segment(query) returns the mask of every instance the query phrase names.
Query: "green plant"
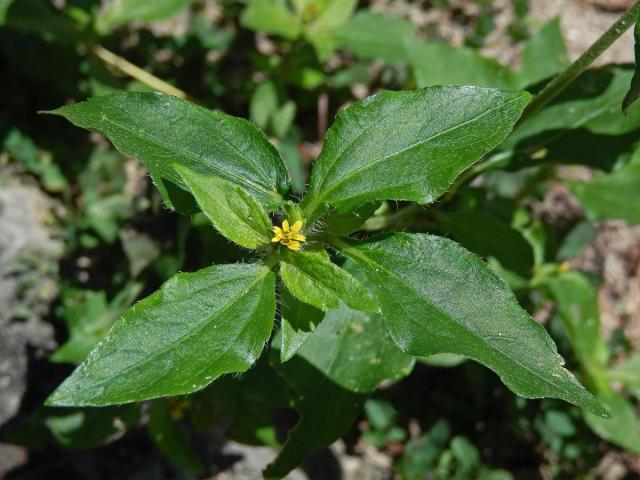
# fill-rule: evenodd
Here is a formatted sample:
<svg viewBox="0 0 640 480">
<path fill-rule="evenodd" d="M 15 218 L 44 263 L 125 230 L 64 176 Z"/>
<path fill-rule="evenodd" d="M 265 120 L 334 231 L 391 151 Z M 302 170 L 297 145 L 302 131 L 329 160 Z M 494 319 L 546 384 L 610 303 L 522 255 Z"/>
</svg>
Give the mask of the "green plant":
<svg viewBox="0 0 640 480">
<path fill-rule="evenodd" d="M 188 34 L 154 43 L 187 62 L 194 43 L 221 56 L 233 41 L 234 65 L 222 82 L 211 63 L 197 83 L 179 67 L 152 60 L 139 67 L 108 50 L 126 36 L 128 21 L 166 19 L 192 2 L 125 0 L 98 11 L 96 1 L 72 1 L 57 9 L 36 0 L 0 2 L 9 28 L 45 39 L 48 50 L 67 49 L 78 64 L 78 78 L 57 83 L 61 93 L 46 102 L 110 93 L 49 112 L 109 138 L 121 155 L 102 144 L 80 149 L 71 166 L 64 163 L 68 139 L 43 140 L 31 126 L 14 127 L 4 140 L 5 157 L 20 164 L 69 207 L 70 256 L 108 257 L 110 277 L 86 286 L 65 278 L 57 312 L 70 336 L 50 361 L 81 364 L 47 401 L 49 406 L 74 406 L 73 410 L 44 408 L 29 419 L 29 426 L 40 424 L 67 449 L 98 446 L 139 422 L 146 423 L 151 438 L 176 465 L 203 472 L 180 422 L 199 430 L 220 407 L 235 415 L 227 436 L 241 442 L 279 446 L 271 410 L 293 406 L 299 418 L 267 476 L 284 476 L 311 452 L 343 436 L 364 410 L 372 427 L 362 438 L 381 449 L 387 442 L 406 442 L 395 467 L 403 476 L 420 478 L 427 469 L 439 478 L 508 478 L 507 473 L 491 469 L 474 434 L 448 423 L 452 417 L 428 418 L 419 437 L 395 425 L 395 407 L 368 399 L 373 391 L 408 376 L 416 364 L 468 368 L 474 359 L 496 373 L 511 390 L 527 398 L 556 397 L 586 410 L 551 401 L 517 403 L 542 411 L 528 425 L 569 470 L 576 457 L 597 450 L 585 424 L 597 435 L 632 452 L 640 451 L 633 395 L 638 396 L 638 356 L 628 346 L 618 362 L 619 346 L 600 338 L 596 290 L 590 280 L 561 263 L 575 255 L 595 231 L 592 221 L 613 217 L 639 223 L 638 207 L 629 200 L 639 185 L 637 74 L 622 66 L 583 71 L 638 15 L 637 4 L 579 61 L 569 66 L 557 19 L 543 26 L 524 45 L 523 66 L 518 72 L 481 56 L 475 49 L 430 41 L 408 20 L 354 7 L 357 3 L 325 0 L 226 2 L 221 23 L 210 29 L 196 1 Z M 326 135 L 307 188 L 299 145 L 315 139 L 313 106 L 329 94 L 332 107 L 353 100 L 344 91 L 355 82 L 374 88 L 396 85 L 420 90 L 379 93 L 343 109 Z M 530 200 L 547 194 L 549 182 L 563 182 L 585 207 L 587 219 L 574 228 L 552 225 L 532 211 Z M 132 193 L 126 184 L 127 154 L 143 161 L 159 193 Z M 242 51 L 248 49 L 240 26 L 275 36 L 271 53 Z M 474 404 L 487 402 L 491 371 L 463 382 Z M 585 164 L 601 171 L 585 181 L 558 175 L 557 164 Z M 548 332 L 527 314 L 551 299 L 558 308 Z M 187 102 L 183 87 L 203 102 L 251 118 L 253 123 Z M 465 44 L 480 44 L 491 24 L 482 24 Z M 142 44 L 122 54 L 138 61 L 148 45 Z M 574 368 L 589 392 L 564 367 L 558 349 Z M 338 71 L 323 61 L 336 52 L 341 56 Z M 169 278 L 159 290 L 134 305 L 135 299 Z M 151 93 L 115 93 L 119 90 L 159 90 L 174 96 Z M 384 69 L 371 68 L 365 61 L 385 62 Z M 166 207 L 187 217 L 161 211 L 160 195 Z M 135 78 L 132 83 L 113 76 L 114 72 Z M 513 425 L 528 422 L 510 412 Z M 237 66 L 246 81 L 234 83 Z M 148 231 L 129 233 L 132 224 Z M 175 88 L 146 70 L 180 86 Z"/>
<path fill-rule="evenodd" d="M 238 245 L 254 251 L 252 263 L 217 265 L 192 273 L 177 274 L 155 293 L 128 310 L 91 354 L 48 400 L 48 405 L 103 406 L 198 391 L 225 373 L 246 371 L 256 361 L 272 334 L 276 309 L 276 271 L 283 305 L 281 350 L 290 357 L 299 345 L 311 349 L 308 361 L 348 395 L 333 410 L 315 403 L 319 385 L 308 385 L 295 369 L 283 369 L 285 379 L 304 392 L 310 388 L 316 393 L 298 407 L 301 418 L 276 462 L 267 469 L 269 475 L 282 476 L 302 461 L 307 452 L 342 434 L 322 426 L 323 410 L 348 425 L 354 414 L 352 395 L 363 399 L 383 380 L 405 375 L 412 358 L 450 351 L 477 360 L 497 372 L 513 391 L 527 397 L 557 397 L 604 416 L 605 410 L 564 367 L 547 332 L 527 315 L 503 281 L 481 260 L 452 241 L 432 235 L 397 233 L 356 242 L 347 236 L 367 219 L 367 205 L 384 200 L 411 201 L 429 205 L 447 191 L 458 175 L 504 140 L 528 103 L 529 94 L 476 87 L 435 87 L 409 92 L 382 92 L 341 112 L 328 133 L 322 154 L 314 165 L 310 185 L 300 205 L 286 198 L 290 183 L 284 162 L 262 133 L 250 123 L 161 94 L 129 93 L 99 97 L 52 111 L 77 125 L 106 134 L 122 152 L 143 160 L 168 206 L 184 212 L 194 208 L 192 197 L 219 232 Z M 304 341 L 315 325 L 302 311 L 331 312 L 319 325 L 346 322 L 349 316 L 360 315 L 364 323 L 350 335 L 328 331 L 319 352 Z M 376 353 L 357 346 L 359 336 L 371 336 L 370 315 L 380 316 L 390 333 L 379 338 Z M 330 256 L 351 258 L 346 270 L 333 262 Z M 328 349 L 335 349 L 336 358 L 325 358 Z M 273 228 L 269 213 L 278 220 Z M 349 272 L 357 270 L 363 281 Z"/>
</svg>

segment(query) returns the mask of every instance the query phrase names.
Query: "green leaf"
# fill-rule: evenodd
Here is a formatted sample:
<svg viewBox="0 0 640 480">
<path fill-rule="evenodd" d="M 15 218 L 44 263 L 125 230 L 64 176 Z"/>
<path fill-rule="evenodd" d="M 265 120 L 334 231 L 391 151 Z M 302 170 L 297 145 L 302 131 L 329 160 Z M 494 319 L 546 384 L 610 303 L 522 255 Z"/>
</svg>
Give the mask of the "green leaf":
<svg viewBox="0 0 640 480">
<path fill-rule="evenodd" d="M 4 24 L 6 20 L 6 15 L 9 8 L 13 2 L 15 0 L 0 0 L 0 26 L 4 25 Z"/>
<path fill-rule="evenodd" d="M 246 248 L 255 249 L 270 243 L 272 228 L 271 220 L 258 201 L 251 196 L 241 187 L 224 179 L 200 174 L 176 163 L 174 166 L 188 187 L 198 203 L 199 207 L 220 233 L 237 244 Z"/>
<path fill-rule="evenodd" d="M 341 213 L 334 211 L 328 214 L 324 220 L 326 227 L 326 231 L 331 234 L 341 236 L 346 236 L 358 230 L 380 207 L 380 202 L 371 202 L 361 206 L 350 212 Z"/>
<path fill-rule="evenodd" d="M 576 258 L 586 246 L 591 243 L 597 234 L 597 229 L 590 221 L 583 221 L 575 225 L 569 233 L 565 237 L 557 252 L 556 259 L 560 262 Z"/>
<path fill-rule="evenodd" d="M 140 407 L 136 405 L 125 405 L 127 406 L 110 407 L 99 409 L 68 409 L 56 411 L 37 423 L 43 423 L 55 438 L 57 442 L 65 448 L 72 450 L 85 450 L 98 447 L 107 443 L 120 436 L 136 424 L 140 416 Z M 46 413 L 50 413 L 52 409 L 46 409 Z"/>
<path fill-rule="evenodd" d="M 363 10 L 355 15 L 346 23 L 336 30 L 335 37 L 337 45 L 351 51 L 362 59 L 378 59 L 388 62 L 397 62 L 406 60 L 407 56 L 405 44 L 413 38 L 416 28 L 414 24 L 407 20 L 394 16 Z"/>
<path fill-rule="evenodd" d="M 459 174 L 500 143 L 511 130 L 531 96 L 525 92 L 509 92 L 473 87 L 435 87 L 421 90 L 398 92 L 385 91 L 349 107 L 338 116 L 326 137 L 323 149 L 313 168 L 308 194 L 303 201 L 306 217 L 313 219 L 326 202 L 341 211 L 347 211 L 370 201 L 387 199 L 415 201 L 428 204 L 443 194 Z"/>
<path fill-rule="evenodd" d="M 292 359 L 278 367 L 283 377 L 297 391 L 295 407 L 301 418 L 290 434 L 278 457 L 265 471 L 266 477 L 282 477 L 301 463 L 309 453 L 336 440 L 347 431 L 358 416 L 369 394 L 384 380 L 399 379 L 409 374 L 413 366 L 413 359 L 399 351 L 390 339 L 384 324 L 378 315 L 354 311 L 342 305 L 339 309 L 328 312 L 324 320 L 306 341 Z"/>
<path fill-rule="evenodd" d="M 72 18 L 56 8 L 50 2 L 39 0 L 14 0 L 0 7 L 6 9 L 2 13 L 4 17 L 3 26 L 37 35 L 48 42 L 54 42 L 67 45 L 74 45 L 79 40 L 80 32 L 76 23 Z"/>
<path fill-rule="evenodd" d="M 593 432 L 602 438 L 608 441 L 620 446 L 633 453 L 640 454 L 640 421 L 635 408 L 631 402 L 621 395 L 613 393 L 605 395 L 600 395 L 598 399 L 612 415 L 607 419 L 584 411 L 584 419 Z"/>
<path fill-rule="evenodd" d="M 349 306 L 354 309 L 374 312 L 378 310 L 377 304 L 372 300 L 364 286 L 350 274 L 333 263 L 325 251 L 309 252 L 301 252 L 283 251 L 280 274 L 288 290 L 301 301 L 324 311 L 337 308 L 341 299 Z"/>
<path fill-rule="evenodd" d="M 170 406 L 167 400 L 158 400 L 152 403 L 148 413 L 149 417 L 148 426 L 149 434 L 162 453 L 176 465 L 187 469 L 191 472 L 197 475 L 201 475 L 205 473 L 205 469 L 202 463 L 198 457 L 194 452 L 186 432 L 171 416 Z"/>
<path fill-rule="evenodd" d="M 281 327 L 282 337 L 280 351 L 280 358 L 283 363 L 290 359 L 297 351 L 322 320 L 325 314 L 324 312 L 310 305 L 300 301 L 289 292 L 287 288 L 281 288 L 282 312 Z"/>
<path fill-rule="evenodd" d="M 623 100 L 622 105 L 622 109 L 625 114 L 629 108 L 640 96 L 640 16 L 636 22 L 634 30 L 634 39 L 635 43 L 634 47 L 635 57 L 635 69 L 628 91 Z"/>
<path fill-rule="evenodd" d="M 481 56 L 477 50 L 465 47 L 457 47 L 444 43 L 429 43 L 407 42 L 406 48 L 407 54 L 419 87 L 428 87 L 438 85 L 473 85 L 481 87 L 489 87 L 509 89 L 515 89 L 515 74 L 509 69 L 501 65 L 495 60 Z"/>
<path fill-rule="evenodd" d="M 510 289 L 484 262 L 454 242 L 444 238 L 423 234 L 395 234 L 390 236 L 351 246 L 344 244 L 344 252 L 360 264 L 376 286 L 376 292 L 383 316 L 393 338 L 403 351 L 418 356 L 426 356 L 438 353 L 454 353 L 474 359 L 495 371 L 506 385 L 517 394 L 530 398 L 553 397 L 562 399 L 601 415 L 607 413 L 593 396 L 562 366 L 564 362 L 547 332 L 522 309 Z"/>
<path fill-rule="evenodd" d="M 291 100 L 287 101 L 278 109 L 274 113 L 271 120 L 273 132 L 278 138 L 282 138 L 287 134 L 291 127 L 295 118 L 297 107 L 295 103 Z"/>
<path fill-rule="evenodd" d="M 244 188 L 268 209 L 276 209 L 281 201 L 281 195 L 289 189 L 288 173 L 280 155 L 262 132 L 249 122 L 217 111 L 211 111 L 175 97 L 156 93 L 119 93 L 89 99 L 84 102 L 62 107 L 49 113 L 65 117 L 75 125 L 105 134 L 122 153 L 140 158 L 161 190 L 159 183 L 167 181 L 186 189 L 186 185 L 180 176 L 171 166 L 178 163 L 204 175 L 218 176 L 237 184 Z M 172 207 L 170 200 L 165 194 L 165 200 Z"/>
<path fill-rule="evenodd" d="M 335 48 L 335 30 L 346 22 L 351 16 L 357 4 L 357 0 L 318 0 L 320 1 L 311 2 L 306 6 L 312 10 L 318 9 L 319 13 L 315 17 L 304 29 L 305 38 L 312 44 L 320 60 L 326 60 Z M 306 14 L 303 10 L 302 15 Z"/>
<path fill-rule="evenodd" d="M 185 394 L 200 390 L 224 373 L 245 371 L 256 361 L 271 333 L 275 311 L 275 275 L 265 266 L 258 264 L 214 265 L 193 273 L 182 273 L 165 282 L 160 289 L 125 312 L 106 337 L 92 352 L 88 358 L 47 400 L 47 405 L 62 406 L 99 406 L 139 401 L 164 396 Z"/>
<path fill-rule="evenodd" d="M 548 283 L 550 291 L 556 301 L 557 308 L 565 330 L 570 341 L 575 354 L 583 367 L 589 375 L 597 379 L 601 376 L 608 362 L 608 350 L 606 342 L 600 337 L 600 323 L 597 293 L 587 277 L 578 272 L 567 272 L 557 277 L 550 279 Z"/>
<path fill-rule="evenodd" d="M 206 428 L 219 417 L 220 409 L 232 416 L 232 421 L 225 433 L 225 438 L 249 445 L 263 445 L 278 446 L 274 416 L 274 410 L 289 407 L 288 386 L 284 380 L 275 370 L 271 364 L 271 355 L 263 355 L 251 369 L 242 374 L 223 377 L 212 387 L 190 397 L 192 401 L 189 415 L 196 428 Z M 200 420 L 196 415 L 204 417 Z"/>
<path fill-rule="evenodd" d="M 103 9 L 97 17 L 96 20 L 97 29 L 103 34 L 107 33 L 115 27 L 134 20 L 143 21 L 159 21 L 168 19 L 176 15 L 192 3 L 193 0 L 115 0 L 108 3 L 107 8 Z"/>
<path fill-rule="evenodd" d="M 518 75 L 518 86 L 525 87 L 546 79 L 562 71 L 568 64 L 568 54 L 560 26 L 559 18 L 556 17 L 547 23 L 534 34 L 526 43 L 522 55 L 522 68 Z"/>
<path fill-rule="evenodd" d="M 576 196 L 586 211 L 589 218 L 593 220 L 612 219 L 622 219 L 635 224 L 640 224 L 640 203 L 629 200 L 636 197 L 640 189 L 640 149 L 636 149 L 629 163 L 622 168 L 609 174 L 601 172 L 595 172 L 593 178 L 587 182 L 572 182 L 570 185 L 572 193 Z"/>
<path fill-rule="evenodd" d="M 608 135 L 621 135 L 632 131 L 640 127 L 640 107 L 631 109 L 626 117 L 620 112 L 618 107 L 623 97 L 631 77 L 631 73 L 620 68 L 610 71 L 592 72 L 592 84 L 585 78 L 585 92 L 582 98 L 575 98 L 564 99 L 547 107 L 530 119 L 514 132 L 505 143 L 505 147 L 514 146 L 519 142 L 529 137 L 551 131 L 551 138 L 554 139 L 559 136 L 557 130 L 572 130 L 580 128 L 588 130 L 592 133 Z M 594 98 L 594 93 L 589 91 L 599 88 L 597 74 L 601 77 L 605 75 L 610 76 L 605 89 Z"/>
<path fill-rule="evenodd" d="M 63 291 L 62 302 L 65 321 L 69 334 L 68 340 L 48 358 L 53 362 L 70 363 L 77 364 L 85 360 L 90 352 L 105 335 L 123 311 L 131 305 L 141 292 L 143 285 L 139 283 L 134 283 L 129 285 L 116 295 L 111 302 L 107 303 L 106 292 L 99 291 L 68 289 Z"/>
<path fill-rule="evenodd" d="M 244 26 L 255 31 L 259 31 L 271 34 L 278 35 L 291 40 L 295 39 L 301 34 L 301 18 L 295 15 L 289 8 L 285 0 L 250 0 L 249 4 L 243 12 L 241 17 L 241 21 Z"/>
<path fill-rule="evenodd" d="M 266 81 L 257 86 L 252 95 L 251 98 L 249 107 L 251 120 L 260 128 L 264 130 L 268 129 L 269 121 L 273 114 L 278 109 L 278 94 L 274 83 L 270 81 Z"/>
</svg>

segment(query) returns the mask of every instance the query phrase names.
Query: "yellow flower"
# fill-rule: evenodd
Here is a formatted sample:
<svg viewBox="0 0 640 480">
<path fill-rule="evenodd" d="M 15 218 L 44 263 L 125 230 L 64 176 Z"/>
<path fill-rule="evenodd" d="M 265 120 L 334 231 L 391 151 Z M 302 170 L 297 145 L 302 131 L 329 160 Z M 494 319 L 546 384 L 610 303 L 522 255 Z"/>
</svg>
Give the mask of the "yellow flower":
<svg viewBox="0 0 640 480">
<path fill-rule="evenodd" d="M 275 243 L 278 242 L 292 250 L 299 251 L 301 247 L 300 242 L 306 241 L 306 236 L 300 233 L 302 226 L 302 220 L 297 220 L 290 228 L 288 220 L 284 220 L 281 227 L 274 226 L 273 228 L 274 236 L 271 241 Z"/>
<path fill-rule="evenodd" d="M 568 261 L 564 261 L 558 266 L 557 271 L 558 273 L 562 274 L 570 271 L 571 269 L 571 265 Z"/>
</svg>

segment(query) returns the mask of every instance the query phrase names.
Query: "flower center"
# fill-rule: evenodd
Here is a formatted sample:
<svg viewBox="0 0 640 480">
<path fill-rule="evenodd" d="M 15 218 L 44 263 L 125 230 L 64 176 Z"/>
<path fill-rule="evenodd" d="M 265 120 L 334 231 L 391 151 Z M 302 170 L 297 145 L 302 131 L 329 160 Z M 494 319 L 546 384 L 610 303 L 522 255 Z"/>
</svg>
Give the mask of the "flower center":
<svg viewBox="0 0 640 480">
<path fill-rule="evenodd" d="M 284 220 L 281 227 L 275 226 L 273 228 L 274 236 L 272 239 L 272 243 L 279 243 L 286 246 L 291 250 L 298 251 L 301 249 L 301 242 L 306 241 L 306 237 L 301 233 L 302 227 L 302 221 L 298 220 L 292 225 L 290 227 L 288 220 Z"/>
</svg>

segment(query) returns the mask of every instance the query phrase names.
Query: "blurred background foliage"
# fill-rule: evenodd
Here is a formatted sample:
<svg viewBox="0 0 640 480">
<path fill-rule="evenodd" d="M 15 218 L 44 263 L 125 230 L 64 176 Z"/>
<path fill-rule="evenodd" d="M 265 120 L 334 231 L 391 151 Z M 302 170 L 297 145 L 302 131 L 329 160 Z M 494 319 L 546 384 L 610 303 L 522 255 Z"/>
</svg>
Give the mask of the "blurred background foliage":
<svg viewBox="0 0 640 480">
<path fill-rule="evenodd" d="M 278 374 L 277 355 L 268 355 L 248 374 L 224 378 L 197 395 L 103 409 L 57 409 L 41 407 L 44 399 L 90 351 L 125 309 L 178 271 L 190 271 L 209 264 L 243 260 L 243 255 L 214 231 L 202 215 L 181 216 L 166 210 L 140 162 L 120 154 L 103 138 L 36 112 L 115 91 L 164 91 L 251 120 L 268 134 L 291 170 L 294 192 L 301 194 L 324 135 L 338 110 L 381 89 L 409 89 L 439 84 L 477 85 L 537 92 L 571 60 L 558 17 L 544 22 L 529 13 L 536 0 L 414 1 L 300 0 L 0 0 L 0 385 L 0 473 L 10 478 L 208 478 L 256 478 L 260 468 L 246 459 L 269 457 L 295 419 L 292 394 Z M 524 306 L 550 330 L 568 364 L 608 407 L 614 418 L 606 421 L 554 400 L 527 401 L 508 392 L 491 372 L 463 358 L 441 355 L 419 361 L 410 377 L 383 388 L 366 402 L 364 413 L 339 443 L 309 459 L 300 478 L 508 479 L 513 478 L 640 478 L 640 227 L 639 104 L 623 115 L 620 108 L 633 74 L 633 66 L 608 64 L 588 71 L 555 101 L 512 134 L 506 143 L 461 178 L 444 200 L 427 209 L 399 203 L 383 203 L 358 235 L 394 228 L 448 235 L 485 259 L 505 278 Z M 592 2 L 585 9 L 620 9 L 631 2 Z"/>
</svg>

